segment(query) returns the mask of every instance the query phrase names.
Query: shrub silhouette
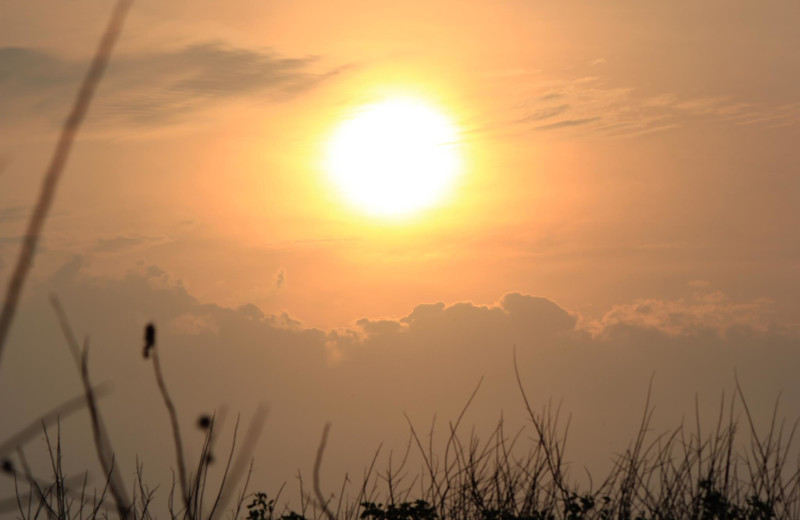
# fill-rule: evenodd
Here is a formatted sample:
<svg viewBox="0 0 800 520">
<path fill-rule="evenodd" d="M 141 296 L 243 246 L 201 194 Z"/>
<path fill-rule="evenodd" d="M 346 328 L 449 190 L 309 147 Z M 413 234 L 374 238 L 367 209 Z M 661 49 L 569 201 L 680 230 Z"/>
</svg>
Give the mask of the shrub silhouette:
<svg viewBox="0 0 800 520">
<path fill-rule="evenodd" d="M 367 502 L 361 503 L 362 511 L 359 518 L 362 520 L 438 520 L 437 514 L 434 508 L 424 500 L 419 499 L 413 502 L 404 502 L 397 505 L 393 504 L 384 505 L 379 503 Z"/>
</svg>

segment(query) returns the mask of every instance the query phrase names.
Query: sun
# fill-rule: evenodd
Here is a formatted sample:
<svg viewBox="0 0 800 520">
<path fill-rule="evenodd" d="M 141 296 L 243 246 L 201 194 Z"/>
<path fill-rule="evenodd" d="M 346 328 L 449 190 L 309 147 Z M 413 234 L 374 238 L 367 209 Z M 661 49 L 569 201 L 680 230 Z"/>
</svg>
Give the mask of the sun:
<svg viewBox="0 0 800 520">
<path fill-rule="evenodd" d="M 459 142 L 457 129 L 442 112 L 418 99 L 391 99 L 360 107 L 337 128 L 328 144 L 325 168 L 344 198 L 361 210 L 374 216 L 400 217 L 412 214 L 429 207 L 442 200 L 451 188 L 460 170 Z"/>
</svg>

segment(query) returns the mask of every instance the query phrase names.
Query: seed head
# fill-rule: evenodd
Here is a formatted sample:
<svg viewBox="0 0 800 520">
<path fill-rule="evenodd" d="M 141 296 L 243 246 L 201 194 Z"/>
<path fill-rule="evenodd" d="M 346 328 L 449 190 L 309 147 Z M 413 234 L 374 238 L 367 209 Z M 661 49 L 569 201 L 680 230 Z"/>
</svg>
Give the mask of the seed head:
<svg viewBox="0 0 800 520">
<path fill-rule="evenodd" d="M 155 348 L 155 340 L 156 332 L 155 327 L 153 323 L 148 323 L 145 328 L 144 342 L 145 341 L 143 354 L 144 358 L 149 358 L 150 349 Z"/>
<path fill-rule="evenodd" d="M 197 423 L 198 427 L 203 430 L 207 430 L 211 425 L 211 418 L 208 414 L 203 414 L 199 416 Z"/>
</svg>

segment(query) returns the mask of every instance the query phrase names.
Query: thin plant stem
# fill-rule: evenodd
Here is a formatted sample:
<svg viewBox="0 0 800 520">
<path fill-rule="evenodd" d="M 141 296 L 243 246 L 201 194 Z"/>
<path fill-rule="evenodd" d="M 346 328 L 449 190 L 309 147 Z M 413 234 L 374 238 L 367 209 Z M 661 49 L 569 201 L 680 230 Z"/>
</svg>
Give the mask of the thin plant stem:
<svg viewBox="0 0 800 520">
<path fill-rule="evenodd" d="M 81 124 L 87 113 L 94 94 L 101 80 L 110 58 L 114 46 L 120 34 L 127 13 L 134 0 L 119 0 L 114 8 L 105 32 L 102 36 L 92 62 L 76 96 L 72 109 L 65 122 L 49 165 L 46 172 L 33 213 L 28 223 L 21 250 L 11 277 L 0 314 L 0 359 L 1 359 L 7 337 L 15 314 L 25 281 L 30 270 L 44 224 L 55 197 L 57 186 L 67 162 L 72 146 Z"/>
<path fill-rule="evenodd" d="M 327 503 L 321 490 L 319 479 L 319 475 L 323 456 L 326 445 L 331 423 L 327 422 L 324 427 L 321 440 L 318 448 L 314 466 L 313 481 L 314 492 L 319 503 L 328 520 L 337 520 L 328 507 Z"/>
</svg>

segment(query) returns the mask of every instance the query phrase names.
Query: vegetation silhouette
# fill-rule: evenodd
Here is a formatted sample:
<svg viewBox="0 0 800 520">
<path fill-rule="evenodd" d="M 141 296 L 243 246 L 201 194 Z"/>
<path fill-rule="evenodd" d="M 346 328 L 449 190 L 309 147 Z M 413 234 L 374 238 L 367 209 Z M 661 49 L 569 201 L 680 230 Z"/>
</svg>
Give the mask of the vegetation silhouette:
<svg viewBox="0 0 800 520">
<path fill-rule="evenodd" d="M 652 520 L 660 519 L 733 520 L 800 519 L 800 464 L 789 465 L 797 423 L 788 429 L 778 422 L 777 402 L 766 437 L 759 435 L 737 378 L 733 397 L 721 400 L 716 429 L 703 436 L 698 405 L 694 432 L 683 426 L 657 435 L 651 433 L 651 393 L 648 389 L 641 424 L 628 449 L 615 457 L 612 471 L 596 486 L 582 486 L 571 476 L 565 456 L 568 427 L 559 425 L 560 410 L 549 404 L 537 413 L 528 399 L 515 358 L 514 373 L 533 433 L 529 447 L 522 444 L 522 431 L 507 435 L 502 418 L 487 439 L 481 440 L 473 432 L 466 440 L 459 432 L 460 423 L 480 387 L 479 383 L 454 423 L 448 424 L 444 454 L 434 451 L 434 427 L 425 443 L 409 419 L 409 442 L 401 464 L 376 473 L 377 450 L 353 501 L 345 498 L 346 477 L 338 496 L 323 494 L 319 476 L 331 424 L 325 423 L 313 470 L 313 496 L 305 491 L 301 477 L 298 510 L 287 502 L 280 506 L 281 487 L 273 498 L 263 491 L 249 495 L 253 450 L 267 416 L 266 406 L 258 409 L 238 444 L 239 419 L 234 423 L 233 440 L 221 467 L 219 484 L 212 490 L 209 478 L 224 413 L 200 415 L 195 422 L 204 436 L 200 456 L 191 464 L 186 458 L 178 413 L 168 389 L 159 358 L 155 324 L 145 324 L 143 357 L 152 363 L 155 379 L 170 420 L 178 476 L 169 492 L 166 513 L 152 510 L 156 490 L 145 482 L 142 465 L 137 462 L 134 483 L 124 482 L 98 403 L 108 392 L 107 385 L 93 385 L 89 369 L 89 339 L 80 344 L 57 297 L 50 300 L 82 382 L 83 395 L 68 399 L 0 443 L 0 474 L 13 480 L 15 495 L 0 500 L 0 512 L 14 511 L 20 520 L 104 520 L 115 516 L 121 520 L 151 520 L 164 513 L 174 520 L 216 520 L 222 515 L 249 520 Z M 33 256 L 72 145 L 90 104 L 132 1 L 119 0 L 55 148 L 0 314 L 0 356 L 3 351 Z M 70 477 L 63 466 L 60 419 L 86 408 L 89 414 L 93 440 L 104 478 L 100 488 L 88 488 L 88 474 Z M 43 430 L 52 474 L 50 478 L 36 477 L 26 455 L 25 446 Z M 413 446 L 424 464 L 421 474 L 411 475 L 405 467 Z M 740 440 L 737 402 L 745 415 L 748 437 Z"/>
</svg>

